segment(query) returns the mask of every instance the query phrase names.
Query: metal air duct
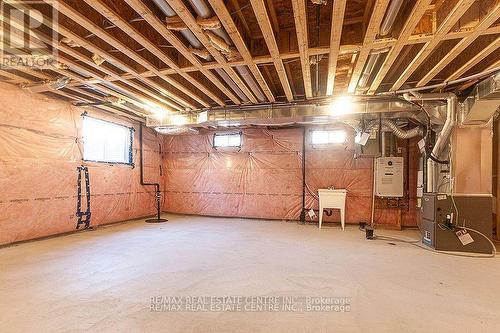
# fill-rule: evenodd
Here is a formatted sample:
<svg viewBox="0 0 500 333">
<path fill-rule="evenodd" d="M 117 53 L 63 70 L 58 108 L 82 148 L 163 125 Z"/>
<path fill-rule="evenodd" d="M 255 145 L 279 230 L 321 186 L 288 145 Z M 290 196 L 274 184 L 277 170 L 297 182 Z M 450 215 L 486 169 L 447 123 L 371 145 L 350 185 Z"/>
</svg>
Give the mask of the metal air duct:
<svg viewBox="0 0 500 333">
<path fill-rule="evenodd" d="M 434 192 L 436 189 L 436 162 L 432 159 L 439 159 L 442 152 L 449 139 L 452 130 L 456 123 L 457 98 L 455 94 L 451 93 L 436 93 L 422 94 L 414 93 L 414 95 L 405 94 L 404 98 L 410 101 L 440 101 L 444 100 L 447 102 L 446 113 L 446 120 L 440 132 L 439 133 L 433 148 L 430 154 L 431 156 L 427 160 L 427 192 Z"/>
</svg>

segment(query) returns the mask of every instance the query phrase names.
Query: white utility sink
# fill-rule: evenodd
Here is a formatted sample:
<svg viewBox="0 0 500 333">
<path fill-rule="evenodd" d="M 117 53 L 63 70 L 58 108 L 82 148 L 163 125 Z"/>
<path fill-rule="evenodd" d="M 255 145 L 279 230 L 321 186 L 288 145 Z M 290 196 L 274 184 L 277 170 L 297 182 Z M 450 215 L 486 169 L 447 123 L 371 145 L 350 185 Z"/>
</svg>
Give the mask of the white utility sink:
<svg viewBox="0 0 500 333">
<path fill-rule="evenodd" d="M 345 189 L 318 189 L 319 199 L 319 229 L 322 225 L 323 209 L 329 208 L 334 209 L 339 209 L 341 216 L 341 226 L 343 231 L 345 227 L 345 206 L 347 190 Z"/>
</svg>

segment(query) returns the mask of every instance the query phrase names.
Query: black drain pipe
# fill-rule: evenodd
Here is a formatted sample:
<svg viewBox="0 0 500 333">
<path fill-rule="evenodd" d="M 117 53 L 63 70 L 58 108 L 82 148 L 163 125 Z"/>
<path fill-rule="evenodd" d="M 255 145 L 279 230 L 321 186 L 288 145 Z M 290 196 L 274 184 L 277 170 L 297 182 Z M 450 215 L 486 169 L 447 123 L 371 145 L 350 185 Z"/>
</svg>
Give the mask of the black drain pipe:
<svg viewBox="0 0 500 333">
<path fill-rule="evenodd" d="M 156 205 L 157 211 L 157 217 L 152 219 L 148 219 L 144 222 L 151 223 L 159 223 L 169 221 L 166 219 L 162 219 L 160 215 L 161 215 L 161 200 L 160 183 L 148 183 L 144 182 L 144 172 L 143 167 L 144 163 L 143 158 L 143 125 L 141 122 L 139 130 L 140 153 L 140 177 L 141 185 L 146 186 L 155 186 Z"/>
<path fill-rule="evenodd" d="M 305 225 L 305 218 L 306 210 L 305 205 L 306 183 L 306 127 L 304 126 L 302 127 L 303 131 L 302 153 L 302 208 L 300 216 L 300 222 Z"/>
</svg>

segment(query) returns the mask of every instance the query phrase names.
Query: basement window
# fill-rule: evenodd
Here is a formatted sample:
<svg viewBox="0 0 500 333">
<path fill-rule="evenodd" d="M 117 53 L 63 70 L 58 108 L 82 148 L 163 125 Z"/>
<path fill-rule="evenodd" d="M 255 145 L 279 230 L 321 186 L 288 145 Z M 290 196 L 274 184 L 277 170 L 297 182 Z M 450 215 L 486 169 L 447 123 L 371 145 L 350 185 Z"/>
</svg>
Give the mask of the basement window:
<svg viewBox="0 0 500 333">
<path fill-rule="evenodd" d="M 345 143 L 347 138 L 347 134 L 345 131 L 341 130 L 315 130 L 313 131 L 312 132 L 312 144 L 335 144 Z"/>
<path fill-rule="evenodd" d="M 83 116 L 83 159 L 87 161 L 120 164 L 132 164 L 132 150 L 133 128 L 86 116 Z"/>
<path fill-rule="evenodd" d="M 241 138 L 242 134 L 240 133 L 233 133 L 229 134 L 214 134 L 214 138 L 213 143 L 214 148 L 225 147 L 241 147 Z"/>
</svg>

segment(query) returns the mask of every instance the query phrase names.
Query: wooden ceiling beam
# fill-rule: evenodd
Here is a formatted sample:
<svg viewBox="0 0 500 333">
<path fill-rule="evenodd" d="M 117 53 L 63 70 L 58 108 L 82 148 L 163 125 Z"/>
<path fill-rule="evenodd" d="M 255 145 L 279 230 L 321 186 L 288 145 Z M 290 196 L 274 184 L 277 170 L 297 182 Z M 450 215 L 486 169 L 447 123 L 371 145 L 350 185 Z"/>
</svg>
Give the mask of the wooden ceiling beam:
<svg viewBox="0 0 500 333">
<path fill-rule="evenodd" d="M 432 0 L 418 0 L 413 7 L 407 19 L 397 40 L 388 53 L 380 69 L 377 73 L 368 91 L 368 94 L 374 94 L 381 83 L 388 73 L 393 67 L 394 62 L 398 59 L 400 53 L 406 44 L 409 38 L 425 13 Z"/>
<path fill-rule="evenodd" d="M 132 50 L 114 36 L 91 21 L 70 6 L 63 2 L 59 2 L 57 6 L 57 10 L 92 33 L 96 36 L 112 46 L 128 57 L 144 67 L 154 73 L 164 81 L 173 86 L 185 94 L 192 97 L 195 100 L 204 106 L 209 106 L 208 103 L 199 96 L 193 93 L 185 87 L 169 77 L 161 73 L 145 59 Z M 180 96 L 160 87 L 159 91 L 180 104 L 191 109 L 195 109 L 199 108 Z M 138 73 L 134 71 L 132 74 L 137 79 L 137 75 L 141 78 L 140 80 L 148 84 L 148 85 L 157 87 L 155 81 L 143 77 Z M 91 6 L 96 5 L 95 1 L 85 0 Z M 99 8 L 94 8 L 99 11 Z"/>
<path fill-rule="evenodd" d="M 270 102 L 275 102 L 274 96 L 256 64 L 253 61 L 252 56 L 247 47 L 227 8 L 222 0 L 208 0 L 219 19 L 242 57 L 245 65 L 247 65 L 262 90 Z"/>
<path fill-rule="evenodd" d="M 446 78 L 446 82 L 460 78 L 464 74 L 469 70 L 479 63 L 500 47 L 500 37 L 498 37 L 493 41 L 489 45 L 482 49 L 472 58 L 459 68 Z"/>
<path fill-rule="evenodd" d="M 467 82 L 460 86 L 458 90 L 462 91 L 469 88 L 470 87 L 480 81 L 480 79 L 476 79 L 478 80 L 474 80 Z M 486 68 L 485 71 L 491 70 L 496 68 L 500 68 L 500 59 L 498 59 Z"/>
<path fill-rule="evenodd" d="M 266 10 L 270 18 L 270 22 L 272 23 L 272 28 L 276 35 L 279 35 L 280 31 L 280 27 L 277 16 L 273 1 L 274 0 L 265 0 Z"/>
<path fill-rule="evenodd" d="M 362 72 L 371 50 L 373 46 L 373 43 L 380 29 L 380 26 L 384 16 L 390 0 L 376 0 L 364 38 L 363 45 L 360 51 L 349 83 L 348 90 L 349 93 L 354 93 Z"/>
<path fill-rule="evenodd" d="M 104 1 L 98 0 L 83 0 L 97 10 L 107 19 L 115 25 L 126 34 L 144 47 L 161 61 L 171 68 L 169 74 L 163 72 L 159 70 L 155 70 L 155 72 L 150 72 L 160 77 L 171 74 L 178 74 L 180 75 L 207 96 L 221 106 L 224 106 L 224 102 L 207 88 L 206 85 L 200 82 L 180 69 L 173 59 L 168 56 L 155 44 L 145 37 L 139 32 L 128 22 L 127 22 L 112 10 Z M 189 96 L 191 96 L 205 107 L 209 107 L 208 103 L 188 89 L 181 90 Z"/>
<path fill-rule="evenodd" d="M 229 0 L 229 1 L 232 5 L 245 31 L 246 37 L 251 38 L 251 31 L 247 22 L 242 12 L 242 8 L 240 6 L 238 2 L 238 0 Z"/>
<path fill-rule="evenodd" d="M 257 93 L 252 92 L 241 78 L 232 67 L 228 65 L 226 58 L 221 53 L 221 52 L 214 47 L 205 33 L 182 0 L 167 0 L 168 3 L 195 36 L 219 64 L 221 64 L 222 68 L 229 76 L 238 87 L 248 98 L 251 102 L 255 104 L 259 102 L 255 96 Z"/>
<path fill-rule="evenodd" d="M 139 73 L 132 69 L 124 62 L 106 53 L 91 43 L 90 43 L 84 38 L 74 33 L 68 29 L 58 24 L 57 32 L 62 36 L 67 37 L 84 47 L 91 52 L 100 56 L 111 64 L 125 70 L 128 68 L 139 78 L 141 78 Z M 104 66 L 98 66 L 94 64 L 97 69 L 122 81 L 128 85 L 164 104 L 167 110 L 173 108 L 181 111 L 183 108 L 172 102 L 161 97 L 157 94 L 130 80 L 123 79 L 117 74 Z M 26 10 L 27 14 L 42 25 L 47 26 L 48 22 L 51 22 L 51 19 L 43 15 L 40 17 L 33 12 L 35 11 L 27 10 L 30 8 L 20 5 L 19 3 L 15 3 L 15 7 Z M 51 39 L 45 36 L 46 39 L 38 38 L 51 46 L 53 44 Z M 21 24 L 20 23 L 17 18 L 11 18 L 11 21 Z M 36 39 L 40 35 L 44 35 L 37 31 L 34 35 Z M 64 45 L 59 44 L 57 47 L 61 49 Z M 80 61 L 82 56 L 80 55 Z"/>
<path fill-rule="evenodd" d="M 438 28 L 431 39 L 424 45 L 410 63 L 403 71 L 399 77 L 390 89 L 390 91 L 398 90 L 427 58 L 444 39 L 446 35 L 455 24 L 476 0 L 458 0 L 458 1 Z"/>
<path fill-rule="evenodd" d="M 361 49 L 361 45 L 341 45 L 340 48 L 339 55 L 351 54 L 357 52 Z M 262 56 L 256 56 L 251 59 L 257 65 L 273 63 L 274 59 L 271 55 L 264 55 Z M 308 49 L 310 56 L 323 55 L 329 54 L 331 48 L 327 47 L 317 47 Z M 288 52 L 279 54 L 279 59 L 283 60 L 287 60 L 300 57 L 299 52 Z M 205 69 L 213 70 L 214 69 L 222 68 L 221 65 L 216 62 L 210 62 L 203 65 Z M 245 65 L 245 60 L 239 60 L 235 61 L 229 62 L 227 64 L 233 67 Z M 392 45 L 394 41 L 383 41 L 376 43 L 378 48 L 388 45 Z M 198 71 L 197 67 L 191 66 L 181 68 L 182 71 L 189 72 Z M 173 74 L 174 72 L 171 68 L 159 71 L 164 74 Z M 154 76 L 155 74 L 149 71 L 140 74 L 143 76 Z M 131 74 L 124 74 L 122 78 L 130 78 Z M 114 80 L 111 77 L 110 80 Z"/>
<path fill-rule="evenodd" d="M 488 28 L 495 22 L 499 19 L 500 15 L 500 3 L 498 3 L 496 7 L 488 13 L 478 25 L 474 29 L 473 33 L 467 37 L 461 40 L 458 44 L 454 46 L 452 50 L 445 54 L 433 68 L 425 74 L 423 78 L 417 83 L 417 87 L 425 86 L 428 82 L 432 79 L 457 57 L 470 45 L 482 34 L 482 32 Z"/>
<path fill-rule="evenodd" d="M 40 71 L 35 70 L 30 68 L 15 68 L 18 72 L 24 73 L 37 78 L 41 80 L 49 80 L 51 81 L 57 79 L 57 78 L 46 74 Z M 72 87 L 70 88 L 66 87 L 64 88 L 78 93 L 86 96 L 101 102 L 106 101 L 100 96 L 96 96 L 96 94 L 92 94 L 77 87 Z M 68 70 L 62 70 L 54 68 L 50 70 L 65 76 L 69 77 L 73 80 L 79 80 L 78 76 L 72 73 Z M 127 111 L 142 117 L 146 115 L 145 114 L 129 108 L 125 105 L 119 105 L 118 108 L 123 109 Z M 54 90 L 48 90 L 44 92 L 54 92 Z"/>
<path fill-rule="evenodd" d="M 111 34 L 80 15 L 77 11 L 65 4 L 60 3 L 57 7 L 59 11 L 64 10 L 64 14 L 85 28 L 117 49 L 124 54 L 143 66 L 166 82 L 193 99 L 205 107 L 209 106 L 206 100 L 189 89 L 166 75 L 162 73 L 145 59 L 132 50 L 116 38 Z M 88 4 L 98 11 L 104 16 L 104 14 L 109 12 L 106 7 L 102 8 L 100 2 L 89 0 L 85 0 Z M 200 90 L 203 92 L 206 88 L 202 84 L 195 80 L 191 76 L 181 75 L 182 76 L 195 86 L 205 88 Z M 188 108 L 195 109 L 197 108 L 182 98 L 173 94 L 172 95 L 172 99 L 177 99 Z M 138 43 L 147 48 L 149 52 L 156 56 L 155 51 L 162 51 L 149 48 L 150 45 L 142 45 L 139 40 Z M 80 18 L 81 21 L 76 21 Z"/>
<path fill-rule="evenodd" d="M 272 26 L 263 0 L 250 0 L 250 2 L 254 11 L 257 21 L 262 32 L 276 70 L 287 99 L 290 102 L 294 100 L 293 96 L 288 78 L 282 61 Z"/>
<path fill-rule="evenodd" d="M 307 16 L 305 0 L 291 0 L 293 9 L 294 15 L 295 28 L 297 37 L 297 42 L 300 56 L 302 73 L 306 98 L 308 99 L 313 97 L 310 64 L 310 58 L 308 50 L 309 49 Z"/>
<path fill-rule="evenodd" d="M 64 76 L 66 76 L 72 79 L 72 82 L 78 83 L 91 89 L 97 92 L 93 94 L 89 93 L 79 87 L 70 85 L 71 89 L 76 91 L 82 94 L 87 94 L 87 96 L 97 98 L 93 95 L 99 92 L 103 95 L 112 96 L 128 102 L 141 109 L 142 111 L 144 108 L 144 104 L 129 97 L 106 87 L 101 85 L 93 84 L 83 84 L 84 80 L 80 75 L 74 73 L 69 70 L 61 69 L 54 69 L 50 69 Z M 140 111 L 135 110 L 125 105 L 120 105 L 120 107 L 129 111 L 143 115 L 147 114 Z M 103 99 L 99 97 L 100 101 L 104 101 Z"/>
<path fill-rule="evenodd" d="M 427 43 L 434 39 L 434 35 L 411 35 L 408 39 L 405 45 L 412 45 L 416 44 Z M 399 41 L 395 38 L 382 38 L 374 40 L 372 49 L 379 49 L 393 46 Z M 359 44 L 347 44 L 345 45 L 340 45 L 339 55 L 351 54 L 360 51 L 363 45 Z M 473 31 L 468 29 L 461 31 L 447 33 L 442 40 L 447 40 L 460 39 L 469 36 Z M 309 49 L 309 56 L 326 55 L 330 53 L 330 47 L 314 47 Z M 273 57 L 269 55 L 253 56 L 252 61 L 257 65 L 265 64 L 273 62 Z M 299 51 L 293 51 L 280 54 L 279 59 L 286 60 L 300 57 Z M 491 27 L 484 31 L 482 35 L 500 34 L 500 25 Z M 210 70 L 221 68 L 223 67 L 215 61 L 203 64 L 203 68 Z M 198 67 L 192 66 L 181 67 L 179 70 L 186 73 L 199 71 Z M 239 60 L 228 62 L 228 65 L 233 67 L 245 65 L 245 60 Z M 176 74 L 175 69 L 160 69 L 160 73 L 167 75 Z M 141 76 L 146 77 L 155 76 L 156 74 L 150 71 L 144 71 Z M 133 78 L 131 74 L 125 74 L 120 77 L 127 79 Z M 117 79 L 109 77 L 108 80 L 113 81 Z"/>
<path fill-rule="evenodd" d="M 234 93 L 229 89 L 209 70 L 205 69 L 199 59 L 191 53 L 184 43 L 177 38 L 166 26 L 141 0 L 123 0 L 132 8 L 155 30 L 161 35 L 204 75 L 220 90 L 236 104 L 241 104 L 240 100 L 236 97 Z"/>
<path fill-rule="evenodd" d="M 332 10 L 331 26 L 330 41 L 330 47 L 328 62 L 327 86 L 326 91 L 326 95 L 329 96 L 333 95 L 335 78 L 337 66 L 338 58 L 340 51 L 340 45 L 342 33 L 343 26 L 342 21 L 339 22 L 338 20 L 343 20 L 345 15 L 346 0 L 334 0 Z"/>
<path fill-rule="evenodd" d="M 69 18 L 121 52 L 128 57 L 135 61 L 149 70 L 156 71 L 156 69 L 144 59 L 106 31 L 98 26 L 68 5 L 63 2 L 59 2 L 57 8 L 58 11 Z M 87 44 L 86 48 L 97 54 L 100 54 L 105 60 L 131 74 L 136 79 L 143 83 L 147 86 L 151 87 L 162 95 L 183 106 L 181 108 L 173 104 L 169 105 L 182 112 L 184 108 L 197 109 L 195 105 L 178 95 L 171 92 L 151 79 L 142 77 L 135 69 L 123 61 L 96 47 L 91 48 L 87 47 L 90 43 L 84 38 L 85 43 L 81 43 L 82 46 Z M 184 87 L 165 75 L 161 75 L 162 79 L 173 86 L 187 94 L 188 90 Z M 67 34 L 68 30 L 59 24 L 58 31 Z M 203 101 L 196 95 L 192 98 L 199 101 L 203 105 L 207 103 Z M 77 34 L 70 32 L 74 36 Z M 43 0 L 47 2 L 52 0 Z M 83 40 L 80 36 L 79 40 Z M 154 98 L 150 93 L 149 95 Z"/>
</svg>

